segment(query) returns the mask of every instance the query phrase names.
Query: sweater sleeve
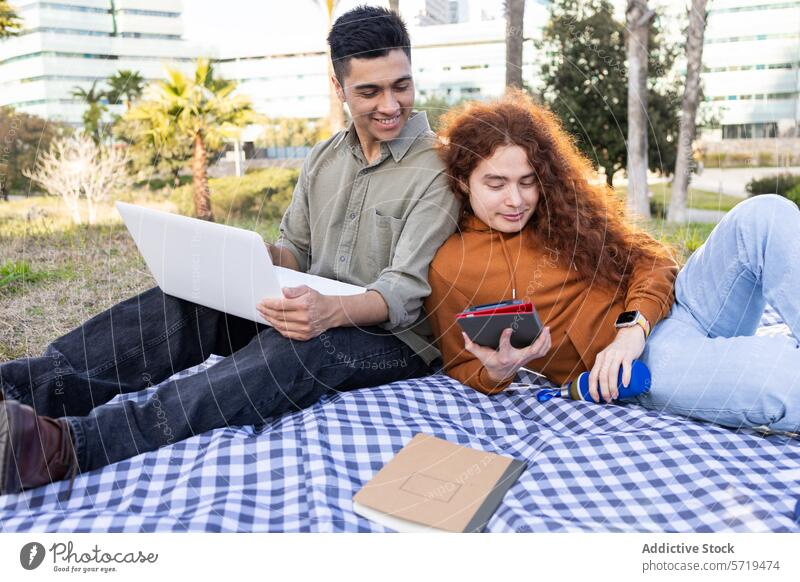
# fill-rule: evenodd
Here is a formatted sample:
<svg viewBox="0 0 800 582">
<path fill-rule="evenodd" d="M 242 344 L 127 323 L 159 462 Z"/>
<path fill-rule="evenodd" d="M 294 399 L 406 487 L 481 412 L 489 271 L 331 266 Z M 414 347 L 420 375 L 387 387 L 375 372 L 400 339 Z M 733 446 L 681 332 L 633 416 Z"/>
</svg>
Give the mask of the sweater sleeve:
<svg viewBox="0 0 800 582">
<path fill-rule="evenodd" d="M 445 372 L 454 379 L 485 394 L 493 394 L 501 392 L 511 384 L 513 378 L 497 383 L 490 378 L 486 369 L 478 358 L 465 349 L 461 329 L 455 318 L 457 314 L 471 305 L 474 301 L 456 289 L 453 284 L 444 277 L 431 265 L 428 276 L 431 292 L 425 302 L 425 311 L 429 315 L 434 336 L 440 348 Z"/>
<path fill-rule="evenodd" d="M 674 259 L 670 258 L 639 265 L 634 269 L 625 302 L 625 309 L 630 311 L 637 310 L 647 319 L 652 329 L 657 323 L 669 313 L 674 300 L 674 285 L 678 270 L 678 266 Z"/>
</svg>

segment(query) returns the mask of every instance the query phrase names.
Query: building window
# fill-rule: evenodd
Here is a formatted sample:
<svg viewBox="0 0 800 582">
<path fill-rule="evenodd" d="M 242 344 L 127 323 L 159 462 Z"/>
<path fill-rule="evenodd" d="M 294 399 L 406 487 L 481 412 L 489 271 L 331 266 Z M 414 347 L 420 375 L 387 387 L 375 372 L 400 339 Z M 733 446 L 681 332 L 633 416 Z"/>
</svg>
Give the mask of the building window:
<svg viewBox="0 0 800 582">
<path fill-rule="evenodd" d="M 752 100 L 779 100 L 792 99 L 798 97 L 798 92 L 782 92 L 778 93 L 761 94 L 743 95 L 735 95 L 706 97 L 706 101 L 721 101 Z"/>
<path fill-rule="evenodd" d="M 771 138 L 777 137 L 778 133 L 777 126 L 777 122 L 768 122 L 764 123 L 736 124 L 722 125 L 722 139 L 748 139 Z"/>
<path fill-rule="evenodd" d="M 769 10 L 793 8 L 800 6 L 800 2 L 796 1 L 788 2 L 769 4 L 764 4 L 741 6 L 726 8 L 711 8 L 707 11 L 710 13 L 716 14 L 731 13 L 747 11 L 754 11 Z"/>
<path fill-rule="evenodd" d="M 116 11 L 118 15 L 123 15 L 127 14 L 131 15 L 148 16 L 171 18 L 179 18 L 182 14 L 178 12 L 174 12 L 153 10 L 131 9 L 124 8 Z"/>
<path fill-rule="evenodd" d="M 102 8 L 72 5 L 60 3 L 44 2 L 33 2 L 19 7 L 19 11 L 26 11 L 33 8 L 38 8 L 66 11 L 70 11 L 88 13 L 108 14 L 112 11 L 107 8 Z"/>
<path fill-rule="evenodd" d="M 74 29 L 54 27 L 36 27 L 38 28 L 24 29 L 21 34 L 24 35 L 38 33 L 50 33 L 70 35 L 113 37 L 117 35 L 112 32 L 84 29 Z M 118 36 L 125 38 L 159 39 L 166 40 L 181 40 L 180 35 L 164 34 L 133 32 L 126 32 L 118 34 Z"/>
<path fill-rule="evenodd" d="M 798 33 L 774 33 L 772 34 L 766 34 L 730 37 L 709 38 L 705 40 L 705 44 L 710 44 L 734 42 L 759 41 L 767 40 L 790 39 L 798 39 Z"/>
<path fill-rule="evenodd" d="M 36 52 L 0 60 L 0 65 L 33 58 L 74 58 L 87 59 L 118 60 L 123 59 L 135 61 L 164 61 L 173 62 L 177 61 L 182 62 L 194 62 L 194 59 L 189 57 L 169 57 L 137 55 L 120 55 L 102 54 L 80 53 L 45 51 Z"/>
</svg>

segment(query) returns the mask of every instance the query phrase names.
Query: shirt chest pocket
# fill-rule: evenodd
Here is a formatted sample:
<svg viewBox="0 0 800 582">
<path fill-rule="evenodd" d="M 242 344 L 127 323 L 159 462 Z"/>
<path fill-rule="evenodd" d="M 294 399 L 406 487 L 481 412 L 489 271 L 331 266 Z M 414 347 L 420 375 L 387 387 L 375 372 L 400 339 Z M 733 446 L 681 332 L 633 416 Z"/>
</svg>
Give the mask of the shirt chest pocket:
<svg viewBox="0 0 800 582">
<path fill-rule="evenodd" d="M 376 275 L 391 264 L 405 221 L 401 219 L 381 214 L 372 208 L 365 211 L 362 218 L 361 232 L 359 238 L 367 259 L 368 266 Z"/>
</svg>

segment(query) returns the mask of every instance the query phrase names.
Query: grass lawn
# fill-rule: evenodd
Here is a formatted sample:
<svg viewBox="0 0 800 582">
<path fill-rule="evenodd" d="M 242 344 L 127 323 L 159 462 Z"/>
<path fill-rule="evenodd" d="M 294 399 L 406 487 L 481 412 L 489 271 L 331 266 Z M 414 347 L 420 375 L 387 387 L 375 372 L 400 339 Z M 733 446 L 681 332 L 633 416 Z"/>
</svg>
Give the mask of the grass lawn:
<svg viewBox="0 0 800 582">
<path fill-rule="evenodd" d="M 97 225 L 74 226 L 61 199 L 41 196 L 0 204 L 0 361 L 41 354 L 49 342 L 98 313 L 127 298 L 152 287 L 155 283 L 126 228 L 111 204 L 104 204 L 99 208 Z M 258 231 L 266 240 L 276 240 L 278 231 L 278 223 L 249 218 L 240 220 L 233 225 Z M 174 210 L 174 206 L 161 194 L 140 194 L 126 200 L 166 210 Z"/>
<path fill-rule="evenodd" d="M 693 252 L 703 244 L 716 225 L 708 223 L 690 223 L 683 225 L 670 224 L 663 220 L 651 220 L 643 226 L 657 239 L 671 245 L 676 251 L 679 262 L 683 264 Z"/>
<path fill-rule="evenodd" d="M 92 226 L 73 226 L 61 200 L 48 197 L 32 197 L 0 204 L 0 361 L 41 354 L 48 343 L 100 312 L 125 299 L 152 287 L 155 283 L 130 236 L 111 204 L 104 204 L 98 213 L 99 223 Z M 657 238 L 675 246 L 682 261 L 702 244 L 714 226 L 705 224 L 677 226 L 654 220 L 643 225 Z M 238 219 L 229 224 L 258 231 L 267 241 L 276 240 L 279 221 L 253 218 Z M 167 210 L 175 210 L 167 198 L 159 193 L 140 193 L 127 200 Z"/>
<path fill-rule="evenodd" d="M 696 209 L 709 210 L 728 211 L 744 199 L 739 197 L 716 193 L 714 192 L 689 188 L 687 203 L 687 207 Z M 668 208 L 671 198 L 671 184 L 667 183 L 658 183 L 650 185 L 650 190 L 653 195 L 653 199 L 658 201 Z M 627 194 L 627 186 L 620 186 L 614 189 L 623 197 Z"/>
<path fill-rule="evenodd" d="M 5 279 L 0 276 L 0 360 L 41 354 L 49 342 L 110 306 L 155 284 L 126 229 L 121 225 L 103 224 L 89 228 L 72 228 L 64 231 L 7 237 L 0 226 L 0 272 L 8 271 L 16 275 Z"/>
</svg>

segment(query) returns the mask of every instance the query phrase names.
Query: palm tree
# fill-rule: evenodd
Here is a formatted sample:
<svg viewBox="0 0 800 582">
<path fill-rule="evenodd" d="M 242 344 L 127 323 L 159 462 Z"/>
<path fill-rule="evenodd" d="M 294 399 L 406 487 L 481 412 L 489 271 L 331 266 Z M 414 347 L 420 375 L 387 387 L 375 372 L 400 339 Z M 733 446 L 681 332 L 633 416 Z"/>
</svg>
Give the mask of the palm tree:
<svg viewBox="0 0 800 582">
<path fill-rule="evenodd" d="M 97 89 L 97 85 L 98 81 L 94 81 L 89 91 L 80 86 L 75 86 L 72 92 L 72 96 L 83 101 L 88 106 L 83 114 L 84 132 L 92 138 L 95 144 L 99 144 L 101 140 L 101 134 L 100 127 L 103 113 L 107 110 L 107 106 L 103 101 L 106 97 L 104 92 Z"/>
<path fill-rule="evenodd" d="M 14 9 L 10 6 L 6 0 L 0 0 L 0 38 L 5 38 L 19 34 L 22 29 L 22 22 Z"/>
<path fill-rule="evenodd" d="M 335 133 L 344 128 L 345 123 L 343 107 L 337 96 L 331 83 L 329 81 L 329 121 L 331 133 Z M 324 1 L 324 6 L 327 12 L 328 22 L 328 32 L 332 28 L 333 22 L 333 15 L 339 0 L 313 0 L 319 5 Z M 330 79 L 334 74 L 331 57 L 330 49 L 328 49 L 327 59 L 328 63 L 328 78 Z"/>
<path fill-rule="evenodd" d="M 177 125 L 160 102 L 156 100 L 147 99 L 132 107 L 115 123 L 113 128 L 115 136 L 128 144 L 132 170 L 146 180 L 153 171 L 171 176 L 174 187 L 180 186 L 180 174 L 193 156 L 193 143 L 179 136 Z"/>
<path fill-rule="evenodd" d="M 110 103 L 115 104 L 119 103 L 124 99 L 127 110 L 130 110 L 133 101 L 141 97 L 144 87 L 144 80 L 138 71 L 120 70 L 107 80 L 110 88 L 106 94 Z"/>
<path fill-rule="evenodd" d="M 707 0 L 693 0 L 690 10 L 686 54 L 687 52 L 687 74 L 682 107 L 675 172 L 672 187 L 672 194 L 667 218 L 669 222 L 684 222 L 686 218 L 686 203 L 690 169 L 690 160 L 696 129 L 696 117 L 700 96 L 700 75 L 702 64 L 702 55 L 707 13 L 706 12 Z"/>
<path fill-rule="evenodd" d="M 627 23 L 627 54 L 629 74 L 628 81 L 628 148 L 627 167 L 628 183 L 627 206 L 630 211 L 644 218 L 650 218 L 647 177 L 648 163 L 647 81 L 648 69 L 648 48 L 650 25 L 655 13 L 648 8 L 647 0 L 628 0 L 626 13 Z"/>
<path fill-rule="evenodd" d="M 213 66 L 207 58 L 199 58 L 193 79 L 176 70 L 167 68 L 168 80 L 156 82 L 151 100 L 143 100 L 133 109 L 153 107 L 168 118 L 170 124 L 174 124 L 176 139 L 186 140 L 192 144 L 193 152 L 192 160 L 193 196 L 196 217 L 210 221 L 214 220 L 210 199 L 207 170 L 208 164 L 208 149 L 219 149 L 226 138 L 237 136 L 243 127 L 256 119 L 250 100 L 246 96 L 233 94 L 237 84 L 232 81 L 214 78 Z"/>
<path fill-rule="evenodd" d="M 506 88 L 523 88 L 522 71 L 523 43 L 523 31 L 525 0 L 505 0 L 506 24 Z"/>
</svg>

